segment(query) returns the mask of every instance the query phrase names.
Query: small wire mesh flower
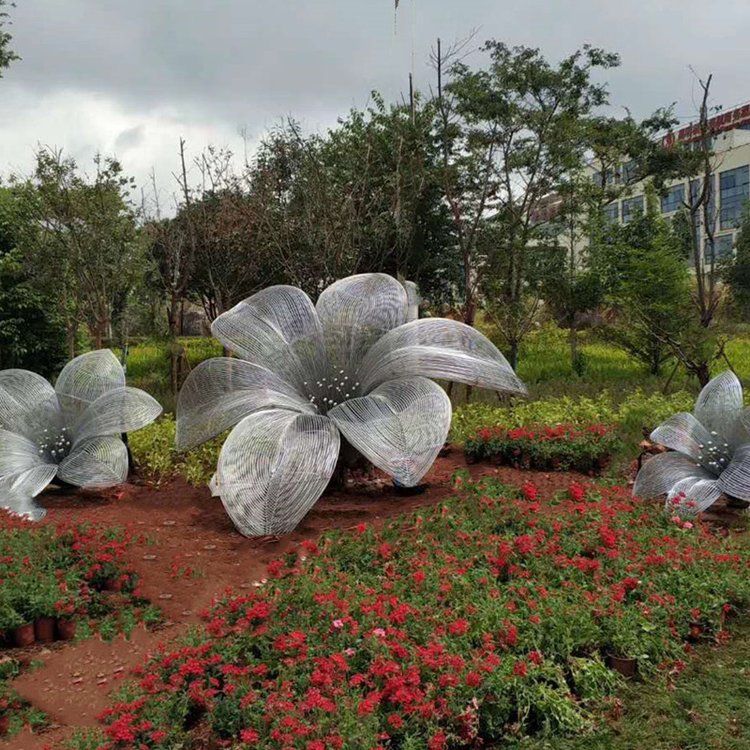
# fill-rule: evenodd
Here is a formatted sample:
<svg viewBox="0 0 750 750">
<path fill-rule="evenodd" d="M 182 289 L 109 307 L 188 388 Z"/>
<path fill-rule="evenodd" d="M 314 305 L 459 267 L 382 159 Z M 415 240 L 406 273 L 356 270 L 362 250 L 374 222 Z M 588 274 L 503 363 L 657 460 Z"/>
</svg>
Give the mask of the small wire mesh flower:
<svg viewBox="0 0 750 750">
<path fill-rule="evenodd" d="M 666 508 L 688 514 L 693 514 L 707 510 L 722 494 L 750 502 L 750 411 L 743 408 L 743 392 L 741 383 L 732 371 L 726 371 L 709 382 L 702 390 L 697 398 L 693 414 L 679 413 L 669 418 L 651 433 L 651 440 L 669 448 L 669 452 L 657 455 L 647 461 L 638 473 L 633 491 L 634 495 L 646 498 L 667 494 Z"/>
<path fill-rule="evenodd" d="M 152 422 L 161 412 L 161 407 L 151 396 L 136 388 L 126 387 L 123 368 L 111 350 L 97 350 L 74 358 L 62 369 L 54 388 L 41 376 L 27 370 L 9 369 L 0 371 L 0 507 L 33 520 L 40 520 L 47 512 L 32 500 L 55 478 L 79 487 L 104 487 L 122 483 L 127 478 L 128 454 L 119 434 L 138 429 Z"/>
<path fill-rule="evenodd" d="M 250 297 L 213 321 L 212 334 L 241 358 L 217 358 L 203 362 L 190 373 L 177 399 L 177 444 L 180 451 L 195 446 L 234 426 L 222 449 L 211 485 L 238 529 L 247 536 L 287 533 L 293 530 L 323 492 L 336 468 L 342 437 L 362 455 L 406 488 L 418 484 L 445 443 L 453 410 L 444 390 L 428 378 L 439 378 L 521 395 L 527 391 L 496 347 L 478 331 L 457 321 L 435 318 L 408 321 L 410 296 L 414 315 L 415 288 L 408 293 L 399 281 L 383 273 L 355 275 L 338 281 L 322 292 L 316 306 L 303 291 L 291 286 L 272 286 Z"/>
</svg>

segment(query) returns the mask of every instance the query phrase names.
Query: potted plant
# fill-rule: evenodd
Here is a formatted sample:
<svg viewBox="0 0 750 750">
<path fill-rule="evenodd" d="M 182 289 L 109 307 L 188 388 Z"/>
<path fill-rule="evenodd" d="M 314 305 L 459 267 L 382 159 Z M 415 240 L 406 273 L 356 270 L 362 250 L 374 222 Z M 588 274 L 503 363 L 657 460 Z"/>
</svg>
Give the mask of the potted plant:
<svg viewBox="0 0 750 750">
<path fill-rule="evenodd" d="M 643 649 L 642 642 L 643 631 L 638 622 L 634 622 L 632 618 L 622 617 L 614 617 L 609 637 L 609 648 L 606 653 L 606 662 L 609 667 L 626 677 L 631 678 L 637 675 L 638 668 L 638 659 L 642 654 Z"/>
<path fill-rule="evenodd" d="M 74 640 L 77 627 L 76 617 L 81 609 L 81 596 L 77 591 L 67 588 L 65 584 L 61 584 L 61 593 L 54 606 L 57 617 L 56 626 L 57 637 L 61 640 Z"/>
<path fill-rule="evenodd" d="M 33 644 L 35 639 L 33 620 L 20 608 L 16 602 L 5 601 L 0 607 L 0 619 L 2 620 L 7 639 L 14 645 L 18 647 L 25 647 Z"/>
<path fill-rule="evenodd" d="M 55 607 L 58 597 L 57 583 L 53 580 L 49 580 L 37 584 L 30 597 L 29 606 L 29 612 L 34 622 L 34 634 L 37 641 L 41 643 L 49 643 L 55 641 L 55 620 L 56 612 Z"/>
</svg>

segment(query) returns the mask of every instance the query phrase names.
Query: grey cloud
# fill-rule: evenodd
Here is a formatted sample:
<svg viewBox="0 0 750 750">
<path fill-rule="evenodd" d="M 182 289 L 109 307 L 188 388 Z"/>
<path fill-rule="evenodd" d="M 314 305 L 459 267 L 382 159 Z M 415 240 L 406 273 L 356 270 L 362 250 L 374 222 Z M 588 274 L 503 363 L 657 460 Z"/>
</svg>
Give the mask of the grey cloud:
<svg viewBox="0 0 750 750">
<path fill-rule="evenodd" d="M 161 113 L 178 123 L 205 125 L 225 133 L 244 126 L 253 137 L 280 118 L 291 113 L 313 128 L 328 126 L 351 106 L 364 106 L 373 88 L 394 99 L 405 90 L 413 48 L 417 87 L 426 88 L 434 78 L 426 59 L 437 35 L 448 40 L 479 27 L 478 39 L 497 37 L 511 44 L 537 45 L 550 59 L 558 59 L 587 42 L 622 53 L 623 67 L 608 75 L 614 106 L 629 106 L 636 115 L 646 115 L 655 108 L 676 101 L 678 113 L 689 116 L 693 110 L 690 64 L 700 73 L 715 73 L 714 101 L 730 106 L 748 97 L 742 65 L 750 8 L 743 0 L 724 0 L 720 13 L 702 0 L 661 0 L 657 3 L 618 3 L 589 0 L 401 0 L 396 35 L 392 0 L 131 0 L 124 4 L 97 0 L 21 0 L 13 12 L 15 48 L 24 59 L 9 70 L 0 85 L 0 138 L 13 134 L 13 114 L 3 102 L 3 88 L 12 84 L 31 100 L 69 90 L 80 96 L 108 98 L 136 118 Z M 106 143 L 133 150 L 144 133 L 130 123 L 125 132 L 108 133 Z M 61 146 L 74 137 L 65 121 L 57 124 Z M 26 122 L 24 136 L 30 144 L 37 138 Z"/>
</svg>

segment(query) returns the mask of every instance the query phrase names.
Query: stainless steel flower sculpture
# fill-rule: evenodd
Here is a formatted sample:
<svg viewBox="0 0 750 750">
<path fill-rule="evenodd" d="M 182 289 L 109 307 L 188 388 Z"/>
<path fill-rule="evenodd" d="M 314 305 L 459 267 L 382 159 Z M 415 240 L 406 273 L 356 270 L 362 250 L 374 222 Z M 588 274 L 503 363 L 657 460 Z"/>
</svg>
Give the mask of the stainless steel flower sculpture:
<svg viewBox="0 0 750 750">
<path fill-rule="evenodd" d="M 142 428 L 161 414 L 161 407 L 151 396 L 136 388 L 126 387 L 123 368 L 111 350 L 97 350 L 74 358 L 62 369 L 54 388 L 41 376 L 27 370 L 9 369 L 0 371 L 0 507 L 33 520 L 40 520 L 47 513 L 32 500 L 56 477 L 70 484 L 82 487 L 104 487 L 121 483 L 127 478 L 128 454 L 119 434 Z"/>
<path fill-rule="evenodd" d="M 732 371 L 726 371 L 709 382 L 701 391 L 696 401 L 694 413 L 678 413 L 664 422 L 651 433 L 651 440 L 669 448 L 669 452 L 657 455 L 646 462 L 638 473 L 633 491 L 634 495 L 646 498 L 667 494 L 667 508 L 690 514 L 698 513 L 708 508 L 723 494 L 750 502 L 750 411 L 743 408 L 743 392 L 741 383 Z"/>
<path fill-rule="evenodd" d="M 444 444 L 451 421 L 451 403 L 444 391 L 428 378 L 440 378 L 523 395 L 525 388 L 496 347 L 479 332 L 459 322 L 437 318 L 408 321 L 408 297 L 403 285 L 388 275 L 375 273 L 352 276 L 338 281 L 322 292 L 316 306 L 303 291 L 291 286 L 273 286 L 253 295 L 213 321 L 212 334 L 241 358 L 212 358 L 192 370 L 181 391 L 177 402 L 177 445 L 183 451 L 235 426 L 223 446 L 212 485 L 239 531 L 249 536 L 286 533 L 294 529 L 322 493 L 335 471 L 342 437 L 362 455 L 405 487 L 418 484 Z"/>
</svg>

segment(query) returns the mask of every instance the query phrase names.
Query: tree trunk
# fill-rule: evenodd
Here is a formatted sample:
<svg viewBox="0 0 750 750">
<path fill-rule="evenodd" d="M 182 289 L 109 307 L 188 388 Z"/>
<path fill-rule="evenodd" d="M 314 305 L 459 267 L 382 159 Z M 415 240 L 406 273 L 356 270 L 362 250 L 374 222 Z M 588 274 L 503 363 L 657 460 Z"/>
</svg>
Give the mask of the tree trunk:
<svg viewBox="0 0 750 750">
<path fill-rule="evenodd" d="M 569 329 L 569 340 L 571 363 L 572 371 L 577 372 L 579 358 L 577 328 L 574 322 Z"/>
<path fill-rule="evenodd" d="M 71 359 L 75 358 L 76 354 L 76 340 L 77 326 L 72 321 L 68 321 L 66 325 L 66 334 L 68 353 L 68 358 Z"/>
<path fill-rule="evenodd" d="M 514 372 L 517 370 L 519 347 L 519 343 L 517 340 L 513 340 L 510 345 L 509 362 Z"/>
</svg>

